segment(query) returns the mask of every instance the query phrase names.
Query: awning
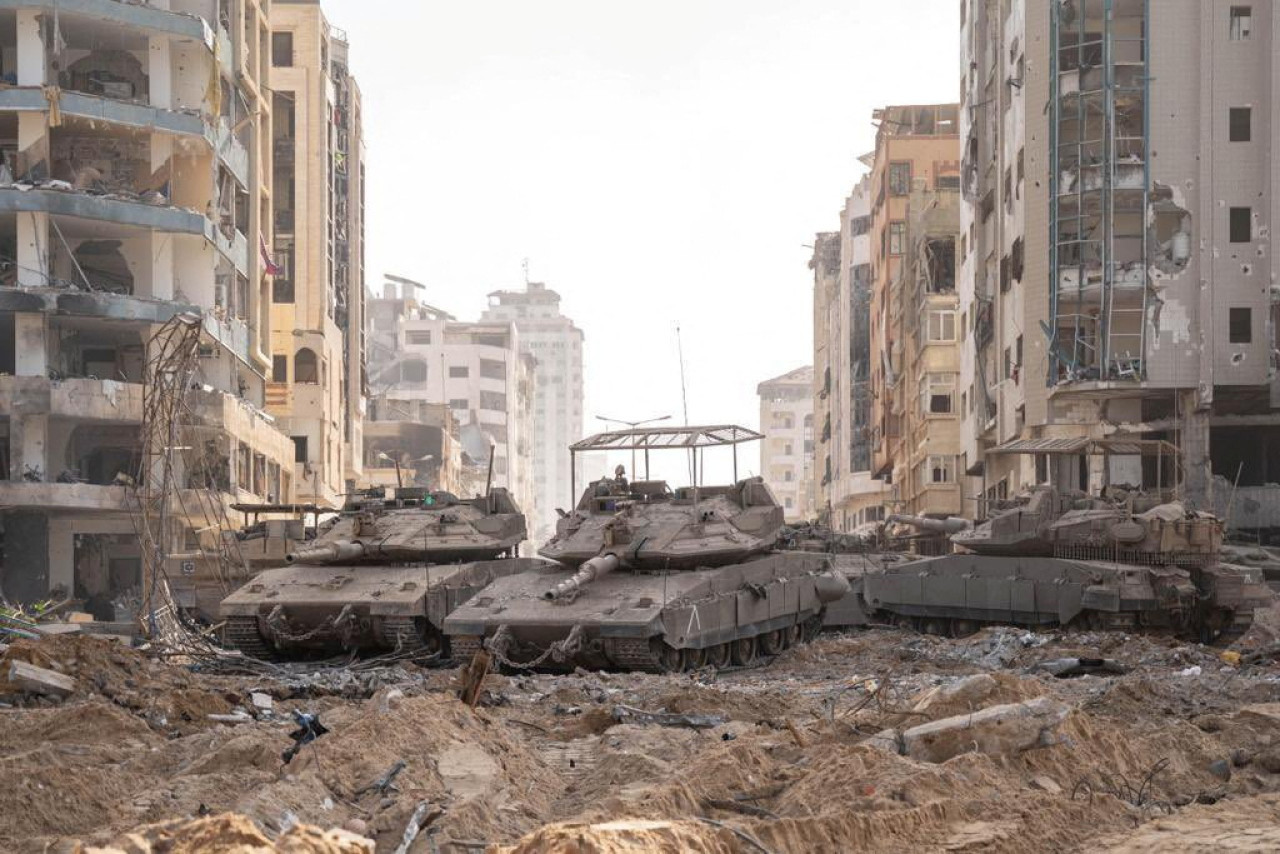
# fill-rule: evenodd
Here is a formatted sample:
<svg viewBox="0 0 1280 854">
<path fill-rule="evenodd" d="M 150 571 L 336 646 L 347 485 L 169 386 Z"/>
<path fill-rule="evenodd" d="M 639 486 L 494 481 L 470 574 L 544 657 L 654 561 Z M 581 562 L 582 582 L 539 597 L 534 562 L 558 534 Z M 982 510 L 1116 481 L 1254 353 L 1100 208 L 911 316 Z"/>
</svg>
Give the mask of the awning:
<svg viewBox="0 0 1280 854">
<path fill-rule="evenodd" d="M 1164 440 L 1125 438 L 1092 439 L 1085 437 L 1049 438 L 1014 440 L 988 450 L 987 454 L 1103 455 L 1179 456 L 1180 452 L 1176 445 Z"/>
</svg>

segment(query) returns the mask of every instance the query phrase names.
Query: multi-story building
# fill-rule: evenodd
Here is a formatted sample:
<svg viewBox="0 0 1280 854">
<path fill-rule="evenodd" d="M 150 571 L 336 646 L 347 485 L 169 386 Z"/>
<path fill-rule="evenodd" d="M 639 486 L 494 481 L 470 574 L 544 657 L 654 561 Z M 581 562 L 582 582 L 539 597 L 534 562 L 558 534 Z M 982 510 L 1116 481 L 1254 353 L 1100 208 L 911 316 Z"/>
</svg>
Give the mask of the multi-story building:
<svg viewBox="0 0 1280 854">
<path fill-rule="evenodd" d="M 821 366 L 821 378 L 814 390 L 815 421 L 824 426 L 831 422 L 830 438 L 817 446 L 823 458 L 821 482 L 816 485 L 818 515 L 827 518 L 831 526 L 843 532 L 883 518 L 888 491 L 883 481 L 871 478 L 870 385 L 870 178 L 864 176 L 854 188 L 840 213 L 839 262 L 834 278 L 815 252 L 814 335 L 815 366 Z M 830 254 L 831 238 L 820 234 L 816 244 Z M 831 474 L 826 474 L 829 459 Z"/>
<path fill-rule="evenodd" d="M 140 471 L 144 367 L 156 354 L 151 337 L 166 320 L 181 313 L 202 318 L 196 382 L 175 466 L 179 488 L 168 496 L 172 551 L 187 548 L 194 582 L 185 586 L 180 604 L 193 605 L 204 563 L 201 549 L 216 546 L 202 515 L 181 499 L 191 489 L 217 497 L 224 511 L 236 500 L 290 500 L 293 494 L 288 441 L 262 413 L 269 356 L 269 275 L 258 244 L 272 241 L 269 200 L 271 106 L 260 97 L 267 87 L 268 0 L 185 0 L 153 5 L 94 0 L 72 4 L 14 3 L 0 19 L 3 74 L 14 83 L 0 91 L 0 259 L 0 412 L 6 457 L 0 468 L 4 559 L 0 581 L 7 596 L 18 601 L 41 597 L 55 587 L 99 605 L 140 586 L 142 563 L 133 511 L 138 505 L 131 484 Z"/>
<path fill-rule="evenodd" d="M 522 348 L 536 360 L 534 375 L 534 414 L 531 437 L 533 481 L 539 516 L 529 518 L 529 528 L 536 542 L 543 542 L 554 533 L 555 507 L 573 507 L 578 491 L 570 481 L 569 445 L 583 437 L 583 333 L 560 309 L 560 295 L 542 283 L 530 282 L 523 291 L 497 291 L 489 295 L 489 307 L 481 316 L 482 321 L 511 322 L 516 326 Z"/>
<path fill-rule="evenodd" d="M 894 509 L 917 515 L 958 512 L 957 443 L 952 439 L 959 356 L 955 344 L 954 265 L 949 279 L 945 272 L 947 248 L 953 243 L 954 223 L 947 234 L 946 209 L 955 217 L 960 176 L 957 105 L 890 106 L 874 113 L 880 123 L 871 164 L 871 375 L 872 474 L 892 484 Z"/>
<path fill-rule="evenodd" d="M 812 513 L 826 522 L 831 516 L 834 485 L 839 477 L 846 420 L 839 402 L 847 382 L 839 334 L 843 298 L 841 288 L 841 233 L 821 232 L 816 234 L 809 266 L 813 273 L 813 298 L 814 364 L 805 371 L 812 377 L 812 397 L 810 413 L 814 428 L 813 479 L 809 485 Z M 770 423 L 762 420 L 762 428 L 767 431 Z M 778 381 L 773 379 L 760 388 Z"/>
<path fill-rule="evenodd" d="M 341 506 L 348 482 L 359 480 L 363 454 L 362 426 L 366 395 L 364 375 L 364 169 L 360 91 L 349 70 L 346 34 L 328 24 L 317 0 L 276 3 L 271 14 L 271 42 L 274 175 L 271 200 L 275 227 L 274 262 L 279 269 L 272 286 L 272 371 L 267 400 L 269 409 L 296 443 L 296 479 L 310 498 L 326 506 Z"/>
<path fill-rule="evenodd" d="M 522 350 L 518 330 L 512 322 L 460 322 L 447 313 L 405 295 L 406 280 L 396 279 L 385 284 L 383 297 L 368 302 L 369 381 L 376 395 L 411 401 L 446 403 L 457 421 L 462 450 L 471 463 L 487 465 L 492 457 L 493 485 L 507 488 L 528 518 L 539 518 L 532 473 L 530 440 L 534 411 L 535 359 Z"/>
<path fill-rule="evenodd" d="M 380 396 L 370 401 L 369 413 L 364 425 L 364 454 L 362 480 L 364 486 L 418 486 L 466 497 L 484 488 L 478 466 L 464 467 L 458 426 L 447 404 Z"/>
<path fill-rule="evenodd" d="M 808 521 L 815 515 L 814 423 L 813 368 L 806 366 L 758 384 L 760 403 L 760 431 L 765 437 L 761 444 L 761 475 L 784 509 L 787 522 Z"/>
<path fill-rule="evenodd" d="M 1271 3 L 1116 0 L 1095 3 L 965 0 L 961 44 L 966 245 L 961 266 L 961 307 L 977 351 L 960 382 L 971 389 L 963 440 L 972 493 L 995 499 L 1037 482 L 1096 491 L 1109 483 L 1167 487 L 1174 481 L 1201 507 L 1231 508 L 1232 524 L 1261 529 L 1280 528 L 1279 457 L 1270 452 L 1280 434 L 1280 383 L 1276 383 L 1276 265 L 1268 246 L 1280 199 L 1273 162 L 1280 19 Z M 1086 458 L 1083 441 L 1120 436 L 1170 440 L 1181 450 L 1178 465 L 1136 454 Z"/>
</svg>

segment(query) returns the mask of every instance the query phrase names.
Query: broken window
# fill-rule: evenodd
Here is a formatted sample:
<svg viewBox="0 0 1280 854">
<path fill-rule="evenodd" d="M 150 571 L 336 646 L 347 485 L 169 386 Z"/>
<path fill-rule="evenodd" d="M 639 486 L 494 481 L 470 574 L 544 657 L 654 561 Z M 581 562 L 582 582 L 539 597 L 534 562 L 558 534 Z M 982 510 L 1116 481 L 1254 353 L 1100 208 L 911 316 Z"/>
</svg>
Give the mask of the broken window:
<svg viewBox="0 0 1280 854">
<path fill-rule="evenodd" d="M 425 360 L 418 358 L 404 361 L 401 365 L 401 381 L 406 384 L 422 386 L 427 382 L 428 374 L 427 364 Z"/>
<path fill-rule="evenodd" d="M 430 345 L 432 341 L 432 335 L 431 330 L 407 330 L 405 333 L 405 340 L 407 345 L 415 346 L 422 345 Z"/>
<path fill-rule="evenodd" d="M 923 464 L 923 481 L 927 484 L 948 484 L 954 482 L 954 458 L 946 455 L 930 455 Z"/>
<path fill-rule="evenodd" d="M 308 438 L 305 436 L 295 436 L 291 437 L 295 447 L 295 463 L 305 463 L 309 462 L 308 449 Z"/>
<path fill-rule="evenodd" d="M 1024 242 L 1022 237 L 1015 239 L 1011 247 L 1010 266 L 1010 273 L 1013 281 L 1018 282 L 1022 280 L 1024 272 Z"/>
<path fill-rule="evenodd" d="M 296 352 L 294 367 L 294 383 L 319 384 L 318 361 L 315 352 L 308 348 L 301 348 Z"/>
<path fill-rule="evenodd" d="M 1247 344 L 1252 342 L 1251 309 L 1247 307 L 1231 307 L 1229 311 L 1229 342 L 1235 344 Z"/>
<path fill-rule="evenodd" d="M 1252 6 L 1231 6 L 1230 11 L 1229 38 L 1233 41 L 1247 40 L 1251 37 L 1252 21 Z"/>
<path fill-rule="evenodd" d="M 890 221 L 887 234 L 888 240 L 888 253 L 891 255 L 900 255 L 904 254 L 906 241 L 905 222 L 901 221 Z"/>
<path fill-rule="evenodd" d="M 499 392 L 481 391 L 480 396 L 480 409 L 501 412 L 505 412 L 507 406 L 505 394 Z"/>
<path fill-rule="evenodd" d="M 935 189 L 942 191 L 946 190 L 955 191 L 959 191 L 961 187 L 961 177 L 957 174 L 938 174 L 935 178 Z"/>
<path fill-rule="evenodd" d="M 929 373 L 924 376 L 921 386 L 921 406 L 923 414 L 952 414 L 954 405 L 955 375 L 942 373 Z"/>
<path fill-rule="evenodd" d="M 1231 243 L 1249 243 L 1252 239 L 1252 209 L 1248 207 L 1230 207 L 1229 238 Z"/>
<path fill-rule="evenodd" d="M 1229 142 L 1247 142 L 1251 140 L 1251 107 L 1234 107 L 1229 109 Z"/>
<path fill-rule="evenodd" d="M 287 382 L 288 378 L 287 356 L 283 355 L 273 355 L 272 362 L 272 381 L 280 383 Z"/>
<path fill-rule="evenodd" d="M 272 65 L 276 67 L 293 67 L 293 33 L 289 31 L 272 32 L 271 42 L 272 54 Z"/>
<path fill-rule="evenodd" d="M 870 216 L 859 216 L 850 220 L 850 237 L 856 237 L 867 234 L 870 229 Z"/>
<path fill-rule="evenodd" d="M 889 193 L 895 196 L 904 196 L 910 193 L 912 170 L 912 163 L 908 162 L 894 162 L 889 165 L 888 179 Z"/>
</svg>

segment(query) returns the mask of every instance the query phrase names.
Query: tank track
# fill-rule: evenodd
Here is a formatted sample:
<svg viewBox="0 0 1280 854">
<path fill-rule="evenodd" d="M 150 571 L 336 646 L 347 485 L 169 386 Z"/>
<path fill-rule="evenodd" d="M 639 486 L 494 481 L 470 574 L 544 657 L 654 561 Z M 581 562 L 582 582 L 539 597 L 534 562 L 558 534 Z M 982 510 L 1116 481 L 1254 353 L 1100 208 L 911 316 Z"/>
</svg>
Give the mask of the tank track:
<svg viewBox="0 0 1280 854">
<path fill-rule="evenodd" d="M 456 664 L 463 665 L 469 663 L 482 648 L 482 638 L 477 636 L 456 636 L 449 639 L 451 657 Z"/>
<path fill-rule="evenodd" d="M 425 653 L 434 652 L 439 646 L 439 637 L 434 628 L 429 626 L 428 631 L 436 637 L 424 638 L 418 629 L 418 625 L 414 617 L 383 617 L 380 631 L 381 639 L 385 646 L 391 650 L 415 653 Z"/>
<path fill-rule="evenodd" d="M 260 633 L 257 617 L 227 617 L 224 637 L 231 647 L 242 652 L 248 657 L 263 661 L 272 661 L 279 660 L 280 656 Z"/>
<path fill-rule="evenodd" d="M 648 638 L 640 639 L 613 638 L 606 641 L 605 651 L 609 658 L 620 667 L 626 670 L 657 673 L 664 672 L 665 668 Z"/>
</svg>

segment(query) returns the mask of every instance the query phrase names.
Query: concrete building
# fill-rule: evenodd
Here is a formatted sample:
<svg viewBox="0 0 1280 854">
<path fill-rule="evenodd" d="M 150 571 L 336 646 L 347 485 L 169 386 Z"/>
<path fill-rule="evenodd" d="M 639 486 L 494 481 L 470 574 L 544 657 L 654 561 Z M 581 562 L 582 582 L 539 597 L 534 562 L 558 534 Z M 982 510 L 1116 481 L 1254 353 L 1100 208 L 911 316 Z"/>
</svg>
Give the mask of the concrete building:
<svg viewBox="0 0 1280 854">
<path fill-rule="evenodd" d="M 276 3 L 271 14 L 271 41 L 274 174 L 272 205 L 276 237 L 274 260 L 279 269 L 272 286 L 272 372 L 267 405 L 296 443 L 296 480 L 309 499 L 328 507 L 341 506 L 347 483 L 359 480 L 363 454 L 362 426 L 366 395 L 364 371 L 364 165 L 360 91 L 349 69 L 346 34 L 328 24 L 317 0 L 292 0 Z"/>
<path fill-rule="evenodd" d="M 815 422 L 823 427 L 820 435 L 827 435 L 826 424 L 831 424 L 829 437 L 816 445 L 817 469 L 822 473 L 816 487 L 818 515 L 840 532 L 884 518 L 884 503 L 889 494 L 884 482 L 871 477 L 870 383 L 870 177 L 863 176 L 841 209 L 837 267 L 833 276 L 829 257 L 824 261 L 817 251 L 811 264 L 815 271 L 814 312 Z M 837 240 L 831 235 L 819 235 L 815 244 L 828 256 Z"/>
<path fill-rule="evenodd" d="M 760 473 L 783 508 L 787 522 L 809 521 L 816 515 L 814 418 L 813 367 L 805 366 L 761 383 L 757 387 L 760 400 L 760 431 L 765 437 L 761 444 Z"/>
<path fill-rule="evenodd" d="M 421 486 L 466 497 L 483 489 L 483 473 L 478 465 L 465 466 L 457 423 L 447 404 L 387 397 L 370 400 L 369 418 L 365 421 L 362 486 Z"/>
<path fill-rule="evenodd" d="M 962 438 L 971 492 L 992 501 L 1039 481 L 1096 492 L 1110 482 L 1167 488 L 1174 479 L 1192 501 L 1224 512 L 1234 490 L 1232 524 L 1264 531 L 1280 527 L 1280 457 L 1271 451 L 1280 432 L 1280 384 L 1276 380 L 1276 263 L 1269 249 L 1278 198 L 1273 154 L 1280 45 L 1280 19 L 1271 3 L 1115 0 L 1093 3 L 965 0 L 961 45 L 966 243 L 961 266 L 962 314 L 974 339 L 975 358 L 965 363 L 962 384 L 972 389 Z M 1115 436 L 1170 440 L 1181 448 L 1180 468 L 1137 456 L 1087 459 L 1077 454 L 1079 439 Z"/>
<path fill-rule="evenodd" d="M 493 485 L 506 487 L 528 518 L 538 518 L 530 441 L 534 411 L 535 360 L 522 350 L 518 331 L 512 322 L 462 322 L 445 312 L 404 294 L 411 284 L 399 279 L 386 283 L 383 297 L 368 301 L 369 376 L 375 394 L 403 400 L 446 403 L 457 423 L 462 450 L 471 463 L 487 465 L 493 447 Z M 483 477 L 475 488 L 483 490 Z"/>
<path fill-rule="evenodd" d="M 541 543 L 554 534 L 555 507 L 569 508 L 575 503 L 578 490 L 570 481 L 569 445 L 583 437 L 584 401 L 583 368 L 583 333 L 560 309 L 560 295 L 543 283 L 528 283 L 524 291 L 497 291 L 489 295 L 489 307 L 481 315 L 481 321 L 512 322 L 518 331 L 522 349 L 536 360 L 534 375 L 534 414 L 530 439 L 532 451 L 532 473 L 539 516 L 528 519 L 533 541 Z"/>
<path fill-rule="evenodd" d="M 107 0 L 10 3 L 0 13 L 0 71 L 15 84 L 0 90 L 0 260 L 0 420 L 5 458 L 0 466 L 4 561 L 0 584 L 15 601 L 42 597 L 55 587 L 100 605 L 139 587 L 141 568 L 131 483 L 139 472 L 144 371 L 152 334 L 176 313 L 200 316 L 203 326 L 191 413 L 176 465 L 180 488 L 171 498 L 170 519 L 190 550 L 209 547 L 198 511 L 183 502 L 188 489 L 215 495 L 223 508 L 237 500 L 290 500 L 293 494 L 288 441 L 262 412 L 269 355 L 269 278 L 257 243 L 269 242 L 270 106 L 259 97 L 268 84 L 263 46 L 268 43 L 267 0 L 183 0 L 145 5 Z M 180 604 L 193 606 L 197 578 L 180 593 Z"/>
<path fill-rule="evenodd" d="M 894 510 L 918 515 L 958 512 L 958 428 L 955 401 L 960 359 L 956 345 L 953 242 L 956 225 L 960 174 L 957 105 L 891 106 L 875 112 L 879 125 L 875 152 L 871 157 L 871 319 L 870 323 L 871 371 L 872 474 L 892 484 Z M 952 268 L 947 275 L 948 251 Z"/>
</svg>

